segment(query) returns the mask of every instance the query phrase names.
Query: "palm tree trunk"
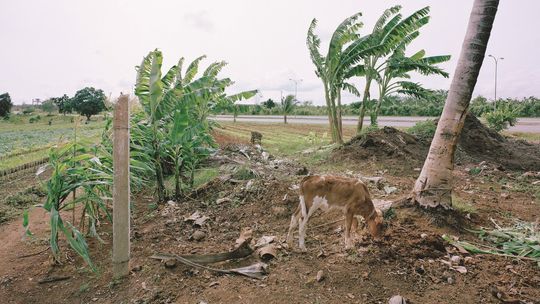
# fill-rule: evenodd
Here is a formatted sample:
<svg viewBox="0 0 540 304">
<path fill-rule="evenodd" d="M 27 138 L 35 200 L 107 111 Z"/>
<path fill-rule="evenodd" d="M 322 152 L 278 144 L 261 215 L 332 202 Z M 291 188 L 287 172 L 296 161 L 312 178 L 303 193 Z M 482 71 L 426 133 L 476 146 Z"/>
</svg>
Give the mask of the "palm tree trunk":
<svg viewBox="0 0 540 304">
<path fill-rule="evenodd" d="M 370 91 L 371 77 L 366 77 L 366 81 L 363 100 L 360 109 L 360 113 L 357 128 L 357 135 L 360 135 L 361 132 L 363 127 L 363 122 L 365 114 L 366 108 L 366 103 L 369 101 L 370 97 Z"/>
<path fill-rule="evenodd" d="M 287 124 L 287 114 L 284 114 L 284 123 Z"/>
<path fill-rule="evenodd" d="M 153 148 L 155 165 L 156 183 L 158 197 L 158 201 L 163 202 L 165 199 L 165 192 L 163 172 L 161 162 L 160 150 L 157 133 L 158 133 L 156 124 L 154 121 L 153 126 L 153 139 L 152 144 Z"/>
<path fill-rule="evenodd" d="M 338 133 L 339 133 L 341 138 L 343 138 L 342 119 L 342 112 L 341 97 L 341 93 L 342 92 L 338 91 L 337 96 L 337 110 L 338 128 Z"/>
<path fill-rule="evenodd" d="M 327 106 L 327 112 L 330 128 L 332 138 L 332 142 L 334 143 L 338 142 L 336 128 L 335 130 L 334 118 L 331 99 L 330 100 L 330 95 L 328 91 L 328 86 L 325 82 L 324 85 L 325 95 L 325 99 Z"/>
<path fill-rule="evenodd" d="M 473 6 L 461 52 L 442 114 L 439 120 L 435 135 L 432 141 L 428 155 L 413 190 L 414 199 L 423 207 L 435 207 L 452 208 L 452 197 L 454 158 L 457 142 L 464 123 L 470 101 L 484 57 L 499 2 L 499 0 L 475 0 Z"/>
<path fill-rule="evenodd" d="M 377 101 L 376 106 L 374 113 L 372 117 L 371 125 L 373 126 L 377 126 L 378 124 L 378 118 L 380 111 L 381 106 L 386 94 L 386 89 L 382 88 L 384 89 L 379 90 L 379 97 Z"/>
</svg>

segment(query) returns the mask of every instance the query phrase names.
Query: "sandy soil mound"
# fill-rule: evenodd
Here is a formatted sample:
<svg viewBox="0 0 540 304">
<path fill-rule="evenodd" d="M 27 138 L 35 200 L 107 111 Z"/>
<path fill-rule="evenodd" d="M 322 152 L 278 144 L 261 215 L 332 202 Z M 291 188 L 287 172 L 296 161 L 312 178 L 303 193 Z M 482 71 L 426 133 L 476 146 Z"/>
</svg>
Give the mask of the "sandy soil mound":
<svg viewBox="0 0 540 304">
<path fill-rule="evenodd" d="M 505 137 L 486 127 L 474 116 L 468 114 L 458 145 L 456 156 L 456 163 L 477 163 L 483 161 L 487 161 L 497 165 L 502 169 L 540 171 L 540 145 L 527 142 L 523 140 L 516 140 Z M 421 166 L 429 150 L 430 141 L 423 140 L 414 136 L 391 127 L 385 127 L 379 130 L 353 138 L 334 153 L 332 157 L 360 160 L 370 160 L 392 164 L 399 162 L 411 166 Z"/>
<path fill-rule="evenodd" d="M 481 161 L 485 160 L 497 164 L 501 165 L 505 168 L 515 170 L 525 170 L 540 171 L 540 145 L 527 142 L 523 140 L 518 140 L 507 138 L 492 130 L 483 125 L 475 116 L 468 115 L 466 119 L 463 131 L 461 135 L 458 148 L 474 161 Z"/>
</svg>

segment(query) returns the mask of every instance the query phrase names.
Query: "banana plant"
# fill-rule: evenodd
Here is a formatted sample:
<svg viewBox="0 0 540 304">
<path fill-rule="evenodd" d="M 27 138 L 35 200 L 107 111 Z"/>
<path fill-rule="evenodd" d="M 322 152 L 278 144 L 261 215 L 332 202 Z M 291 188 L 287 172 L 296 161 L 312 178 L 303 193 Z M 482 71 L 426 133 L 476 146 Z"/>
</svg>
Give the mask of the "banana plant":
<svg viewBox="0 0 540 304">
<path fill-rule="evenodd" d="M 425 51 L 421 50 L 409 57 L 405 56 L 405 46 L 419 35 L 415 34 L 402 42 L 385 61 L 376 68 L 375 79 L 378 85 L 379 95 L 375 108 L 371 113 L 371 125 L 376 126 L 381 105 L 385 98 L 391 94 L 397 93 L 425 99 L 429 98 L 434 92 L 430 90 L 423 88 L 421 84 L 408 81 L 405 79 L 410 79 L 410 72 L 416 72 L 425 75 L 439 75 L 448 78 L 449 74 L 436 65 L 450 60 L 450 55 L 446 55 L 425 57 Z"/>
<path fill-rule="evenodd" d="M 182 192 L 182 179 L 187 172 L 188 174 L 188 183 L 189 188 L 193 186 L 194 173 L 201 160 L 207 157 L 212 150 L 211 147 L 215 146 L 214 140 L 210 134 L 210 130 L 208 126 L 197 119 L 197 114 L 189 111 L 190 104 L 179 104 L 174 114 L 172 124 L 168 135 L 167 150 L 168 157 L 172 160 L 175 184 L 175 195 L 178 199 Z"/>
<path fill-rule="evenodd" d="M 148 54 L 137 69 L 137 82 L 135 91 L 143 107 L 146 118 L 146 122 L 140 120 L 140 124 L 147 123 L 149 127 L 145 130 L 147 137 L 140 146 L 149 150 L 155 171 L 156 187 L 159 201 L 164 201 L 166 196 L 164 182 L 164 173 L 163 166 L 165 159 L 170 157 L 173 163 L 174 170 L 181 164 L 182 146 L 179 142 L 179 138 L 186 132 L 180 125 L 175 125 L 176 121 L 181 121 L 181 125 L 185 125 L 185 117 L 189 117 L 188 127 L 192 123 L 201 124 L 203 129 L 209 131 L 213 125 L 206 119 L 219 102 L 233 102 L 253 96 L 257 91 L 247 91 L 232 95 L 226 95 L 225 90 L 234 83 L 228 78 L 219 78 L 218 74 L 227 63 L 222 61 L 210 64 L 204 71 L 201 76 L 197 78 L 200 63 L 206 56 L 200 56 L 190 63 L 184 74 L 182 68 L 184 61 L 182 57 L 163 77 L 161 73 L 162 57 L 161 51 L 155 50 Z M 165 146 L 167 142 L 170 146 Z"/>
<path fill-rule="evenodd" d="M 345 59 L 344 62 L 348 62 L 352 60 L 354 62 L 361 61 L 357 69 L 356 75 L 362 75 L 365 79 L 365 83 L 357 128 L 357 135 L 361 132 L 366 109 L 373 106 L 367 104 L 371 102 L 370 93 L 370 89 L 372 82 L 377 76 L 377 69 L 380 60 L 383 60 L 395 50 L 408 43 L 405 43 L 417 36 L 419 29 L 429 22 L 429 7 L 425 7 L 404 18 L 400 12 L 402 7 L 398 5 L 387 9 L 379 18 L 375 24 L 371 33 L 364 39 L 359 39 L 349 46 L 350 53 L 355 54 L 353 50 L 359 49 L 363 56 L 357 56 Z"/>
</svg>

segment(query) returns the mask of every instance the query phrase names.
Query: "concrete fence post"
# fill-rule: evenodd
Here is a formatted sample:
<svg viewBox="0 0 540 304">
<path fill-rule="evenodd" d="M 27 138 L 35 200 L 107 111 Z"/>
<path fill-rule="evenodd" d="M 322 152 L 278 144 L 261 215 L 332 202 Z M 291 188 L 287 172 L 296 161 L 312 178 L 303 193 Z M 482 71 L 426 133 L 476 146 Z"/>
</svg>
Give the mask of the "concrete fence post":
<svg viewBox="0 0 540 304">
<path fill-rule="evenodd" d="M 129 151 L 130 145 L 129 122 L 129 95 L 120 95 L 114 108 L 113 127 L 113 167 L 114 173 L 113 196 L 113 273 L 115 279 L 129 275 L 130 243 L 130 193 L 129 170 L 129 163 L 130 155 Z"/>
</svg>

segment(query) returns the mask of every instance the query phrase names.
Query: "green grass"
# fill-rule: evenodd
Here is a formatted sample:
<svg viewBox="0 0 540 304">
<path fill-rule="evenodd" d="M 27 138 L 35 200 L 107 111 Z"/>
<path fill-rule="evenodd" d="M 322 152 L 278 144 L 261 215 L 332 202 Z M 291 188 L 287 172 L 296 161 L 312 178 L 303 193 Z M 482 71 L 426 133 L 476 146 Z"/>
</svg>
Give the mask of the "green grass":
<svg viewBox="0 0 540 304">
<path fill-rule="evenodd" d="M 255 131 L 259 132 L 263 135 L 262 142 L 263 147 L 273 154 L 284 156 L 302 157 L 300 153 L 308 149 L 313 150 L 331 144 L 331 137 L 327 125 L 290 124 L 274 123 L 263 124 L 235 123 L 220 123 L 221 127 L 217 130 L 223 134 L 239 138 L 249 143 L 251 131 Z M 344 126 L 345 141 L 349 139 L 355 134 L 355 126 Z"/>
<path fill-rule="evenodd" d="M 196 188 L 210 181 L 220 174 L 219 173 L 218 168 L 214 168 L 210 167 L 211 168 L 205 168 L 197 170 L 194 175 L 194 188 Z"/>
<path fill-rule="evenodd" d="M 534 133 L 516 132 L 504 131 L 503 134 L 509 136 L 519 139 L 523 139 L 524 140 L 533 142 L 540 143 L 540 133 Z"/>
<path fill-rule="evenodd" d="M 477 211 L 475 207 L 471 204 L 463 201 L 462 199 L 458 197 L 453 195 L 452 198 L 452 207 L 459 212 L 465 214 L 473 214 L 477 213 Z"/>
<path fill-rule="evenodd" d="M 46 157 L 48 153 L 48 148 L 54 145 L 64 143 L 73 139 L 75 134 L 74 132 L 75 124 L 71 120 L 80 119 L 77 130 L 77 138 L 85 140 L 95 141 L 99 138 L 104 126 L 104 121 L 101 119 L 92 121 L 88 124 L 84 123 L 85 119 L 77 116 L 51 116 L 41 115 L 41 119 L 34 123 L 29 123 L 30 118 L 37 115 L 16 115 L 7 120 L 0 120 L 0 170 L 14 167 L 19 165 Z M 47 123 L 51 121 L 51 126 Z"/>
</svg>

